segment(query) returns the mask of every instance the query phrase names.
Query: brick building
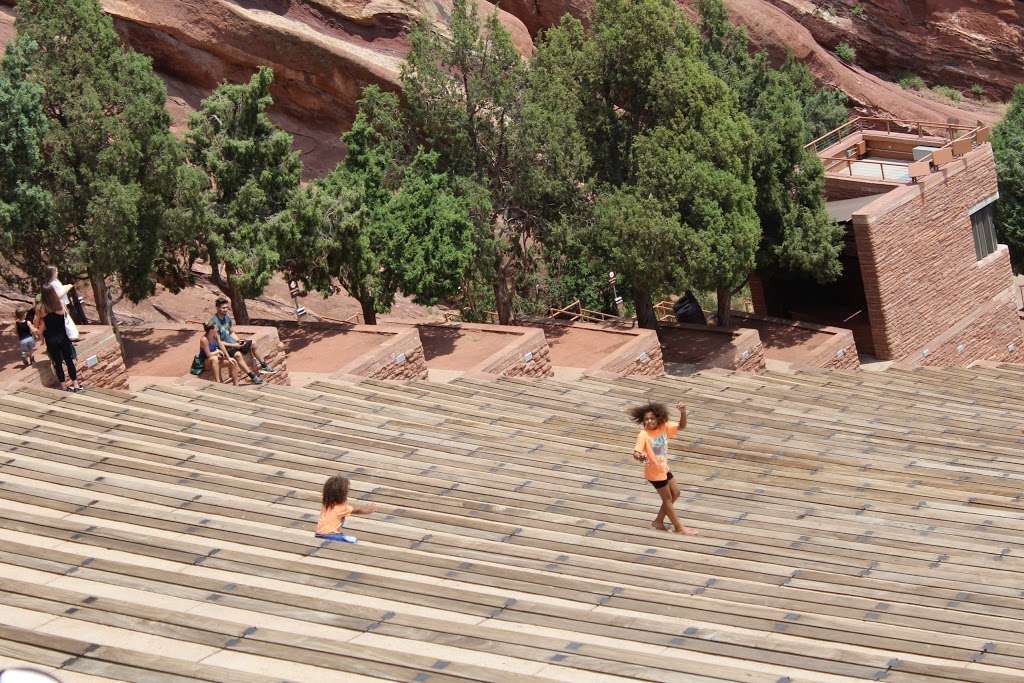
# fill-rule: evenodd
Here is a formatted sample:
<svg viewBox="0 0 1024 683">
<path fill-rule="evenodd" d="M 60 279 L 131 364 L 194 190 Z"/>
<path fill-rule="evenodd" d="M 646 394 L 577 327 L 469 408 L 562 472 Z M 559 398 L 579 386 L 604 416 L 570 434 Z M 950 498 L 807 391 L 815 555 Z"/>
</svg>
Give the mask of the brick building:
<svg viewBox="0 0 1024 683">
<path fill-rule="evenodd" d="M 996 242 L 993 218 L 994 201 L 998 198 L 995 169 L 988 128 L 858 118 L 812 143 L 826 167 L 826 203 L 833 218 L 846 226 L 842 278 L 826 287 L 804 278 L 756 275 L 750 279 L 755 312 L 852 329 L 859 351 L 883 360 L 899 360 L 909 364 L 965 365 L 980 359 L 1011 360 L 1017 358 L 1022 336 L 1015 301 L 1011 293 L 1012 275 L 1007 247 Z"/>
</svg>

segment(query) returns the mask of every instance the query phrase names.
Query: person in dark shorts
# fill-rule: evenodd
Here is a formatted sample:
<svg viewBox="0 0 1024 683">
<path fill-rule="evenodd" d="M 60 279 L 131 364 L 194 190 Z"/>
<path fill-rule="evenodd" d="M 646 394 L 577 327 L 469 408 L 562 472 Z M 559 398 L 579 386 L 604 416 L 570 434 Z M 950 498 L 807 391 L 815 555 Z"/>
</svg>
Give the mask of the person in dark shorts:
<svg viewBox="0 0 1024 683">
<path fill-rule="evenodd" d="M 687 417 L 686 406 L 681 403 L 677 406 L 681 414 L 679 422 L 668 421 L 668 410 L 664 404 L 651 402 L 631 409 L 627 412 L 632 420 L 641 426 L 636 441 L 633 454 L 634 459 L 645 464 L 644 476 L 652 485 L 661 498 L 661 507 L 652 525 L 655 529 L 666 531 L 664 522 L 667 515 L 673 526 L 675 533 L 694 535 L 697 531 L 684 526 L 675 512 L 674 505 L 679 496 L 679 487 L 668 467 L 667 459 L 668 451 L 668 440 L 676 435 L 679 430 L 686 427 Z"/>
<path fill-rule="evenodd" d="M 228 299 L 221 297 L 215 301 L 216 311 L 209 321 L 217 330 L 220 345 L 230 357 L 236 360 L 243 371 L 247 372 L 254 384 L 261 384 L 262 382 L 258 375 L 250 369 L 249 365 L 244 359 L 244 355 L 250 355 L 261 373 L 272 374 L 276 372 L 266 361 L 257 354 L 251 340 L 238 340 L 233 334 L 233 320 L 229 312 L 230 308 L 230 303 Z"/>
<path fill-rule="evenodd" d="M 65 318 L 67 314 L 62 299 L 71 288 L 71 285 L 56 286 L 50 281 L 42 288 L 42 302 L 45 313 L 43 335 L 47 348 L 47 353 L 52 363 L 55 375 L 61 386 L 68 391 L 77 392 L 83 390 L 78 378 L 75 362 L 77 354 L 71 339 L 68 335 Z M 64 368 L 65 364 L 70 383 L 66 383 Z"/>
</svg>

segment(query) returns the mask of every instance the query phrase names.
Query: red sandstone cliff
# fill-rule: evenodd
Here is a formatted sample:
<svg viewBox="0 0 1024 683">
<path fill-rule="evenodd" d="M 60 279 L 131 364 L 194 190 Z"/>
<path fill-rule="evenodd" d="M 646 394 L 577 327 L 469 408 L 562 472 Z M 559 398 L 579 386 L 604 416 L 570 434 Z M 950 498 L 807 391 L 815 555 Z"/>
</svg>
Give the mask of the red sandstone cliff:
<svg viewBox="0 0 1024 683">
<path fill-rule="evenodd" d="M 837 0 L 827 3 L 814 3 L 803 0 L 769 0 L 808 29 L 819 44 L 831 48 L 844 41 L 857 50 L 857 61 L 866 67 L 895 77 L 904 72 L 916 73 L 933 85 L 945 85 L 968 91 L 976 83 L 990 96 L 1006 99 L 1016 84 L 1024 81 L 1024 4 L 1018 0 Z"/>
<path fill-rule="evenodd" d="M 307 176 L 318 175 L 332 167 L 341 154 L 340 134 L 351 122 L 360 90 L 370 83 L 397 90 L 401 63 L 408 49 L 407 34 L 413 24 L 423 18 L 444 33 L 451 12 L 452 0 L 101 0 L 123 38 L 136 49 L 153 57 L 155 68 L 166 77 L 171 101 L 168 105 L 178 126 L 209 92 L 222 80 L 245 81 L 262 64 L 274 69 L 275 120 L 296 136 L 296 145 L 303 150 Z M 498 17 L 524 55 L 532 52 L 533 42 L 523 23 L 501 10 Z M 0 7 L 0 41 L 5 43 L 13 34 L 13 10 Z M 494 5 L 478 0 L 482 17 L 494 11 Z M 16 6 L 16 0 L 0 0 L 0 5 Z"/>
<path fill-rule="evenodd" d="M 274 118 L 295 136 L 309 177 L 319 175 L 332 166 L 342 154 L 338 135 L 351 121 L 360 88 L 371 83 L 396 89 L 401 61 L 408 48 L 407 33 L 412 23 L 423 17 L 444 32 L 452 0 L 102 0 L 124 39 L 137 49 L 151 56 L 168 83 L 170 109 L 178 126 L 220 80 L 243 81 L 260 65 L 270 65 L 276 73 Z M 932 82 L 966 86 L 979 82 L 991 94 L 1005 94 L 1012 82 L 1022 80 L 1021 3 L 1010 0 L 862 0 L 863 19 L 850 14 L 855 0 L 830 0 L 833 12 L 814 11 L 825 0 L 725 0 L 735 19 L 747 26 L 753 42 L 780 56 L 789 50 L 810 67 L 818 79 L 844 90 L 859 109 L 909 119 L 974 121 L 995 119 L 995 113 L 966 104 L 958 106 L 910 92 L 840 60 L 827 49 L 844 40 L 857 48 L 859 62 L 881 72 L 914 71 Z M 563 11 L 583 15 L 593 0 L 503 0 L 499 17 L 525 55 L 533 49 L 531 35 L 558 21 Z M 0 43 L 12 36 L 13 10 L 0 6 Z M 486 0 L 477 0 L 484 15 L 495 7 Z M 690 12 L 695 0 L 680 0 Z M 16 0 L 0 0 L 0 5 L 14 5 Z"/>
</svg>

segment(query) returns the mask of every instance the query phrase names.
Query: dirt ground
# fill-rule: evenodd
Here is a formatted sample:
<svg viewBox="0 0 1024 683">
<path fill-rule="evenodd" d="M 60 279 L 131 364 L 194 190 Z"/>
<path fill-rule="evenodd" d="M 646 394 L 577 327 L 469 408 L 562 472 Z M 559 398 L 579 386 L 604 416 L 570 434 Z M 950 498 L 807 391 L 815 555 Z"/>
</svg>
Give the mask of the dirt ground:
<svg viewBox="0 0 1024 683">
<path fill-rule="evenodd" d="M 2 336 L 0 336 L 0 379 L 18 372 L 24 368 L 19 351 L 19 341 L 12 324 L 4 324 L 2 328 Z M 35 357 L 37 361 L 46 359 L 45 346 L 41 341 L 37 346 Z"/>
<path fill-rule="evenodd" d="M 719 333 L 668 327 L 661 327 L 658 332 L 659 340 L 662 345 L 663 360 L 668 363 L 675 363 L 688 364 L 699 363 L 710 355 L 727 347 L 730 341 L 729 335 Z"/>
<path fill-rule="evenodd" d="M 128 371 L 131 375 L 161 377 L 180 377 L 188 374 L 192 361 L 198 350 L 201 331 L 175 330 L 133 329 L 128 328 L 121 332 Z"/>
<path fill-rule="evenodd" d="M 787 325 L 756 321 L 744 321 L 742 326 L 757 329 L 765 351 L 765 357 L 770 359 L 791 362 L 801 359 L 805 354 L 827 342 L 835 336 L 831 334 Z"/>
<path fill-rule="evenodd" d="M 294 330 L 280 328 L 279 334 L 287 353 L 287 361 L 289 373 L 333 373 L 349 362 L 373 350 L 388 340 L 390 335 L 348 330 L 314 330 L 310 329 Z"/>
<path fill-rule="evenodd" d="M 493 333 L 449 327 L 420 326 L 419 331 L 427 366 L 432 369 L 466 370 L 477 365 L 515 339 L 510 335 L 502 333 Z"/>
<path fill-rule="evenodd" d="M 567 327 L 563 329 L 553 328 L 545 329 L 545 333 L 550 349 L 551 362 L 553 366 L 576 368 L 587 368 L 604 359 L 633 338 L 612 332 Z"/>
</svg>

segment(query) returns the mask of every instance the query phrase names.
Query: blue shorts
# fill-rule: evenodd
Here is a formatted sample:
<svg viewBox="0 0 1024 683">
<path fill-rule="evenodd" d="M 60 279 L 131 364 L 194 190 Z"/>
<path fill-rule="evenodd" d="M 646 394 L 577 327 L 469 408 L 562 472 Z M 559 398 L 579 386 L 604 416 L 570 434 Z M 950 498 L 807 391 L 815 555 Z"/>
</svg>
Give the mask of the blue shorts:
<svg viewBox="0 0 1024 683">
<path fill-rule="evenodd" d="M 315 537 L 320 539 L 348 543 L 356 543 L 357 539 L 356 537 L 339 532 L 328 534 L 315 534 Z"/>
</svg>

